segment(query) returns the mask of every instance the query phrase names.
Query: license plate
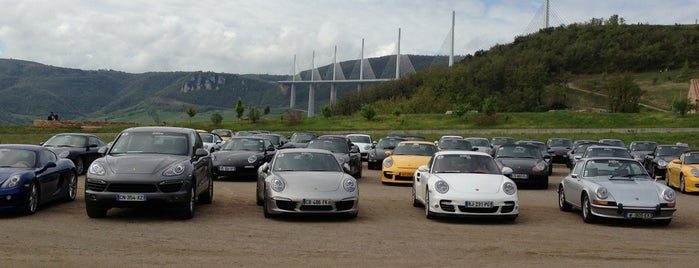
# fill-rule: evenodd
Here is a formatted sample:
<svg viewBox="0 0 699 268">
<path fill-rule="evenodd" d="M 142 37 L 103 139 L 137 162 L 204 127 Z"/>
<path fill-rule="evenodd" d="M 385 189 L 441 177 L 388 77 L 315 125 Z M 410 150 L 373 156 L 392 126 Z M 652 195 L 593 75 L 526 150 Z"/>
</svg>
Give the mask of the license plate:
<svg viewBox="0 0 699 268">
<path fill-rule="evenodd" d="M 322 199 L 303 199 L 303 205 L 324 205 L 330 205 L 330 200 Z"/>
<path fill-rule="evenodd" d="M 654 213 L 650 212 L 629 212 L 627 213 L 626 214 L 626 218 L 646 219 L 649 219 L 653 217 L 654 215 Z"/>
<path fill-rule="evenodd" d="M 142 202 L 147 200 L 147 199 L 145 194 L 117 194 L 116 196 L 116 200 L 119 201 L 129 201 Z"/>
<path fill-rule="evenodd" d="M 517 179 L 526 179 L 528 178 L 528 174 L 511 174 L 511 177 Z"/>
<path fill-rule="evenodd" d="M 400 171 L 399 176 L 404 177 L 411 177 L 415 174 L 414 173 L 408 172 L 401 172 Z"/>
<path fill-rule="evenodd" d="M 489 201 L 467 201 L 466 200 L 465 205 L 467 208 L 492 208 L 493 206 L 493 202 Z"/>
<path fill-rule="evenodd" d="M 236 167 L 234 166 L 220 166 L 219 169 L 221 171 L 235 171 L 236 169 Z"/>
</svg>

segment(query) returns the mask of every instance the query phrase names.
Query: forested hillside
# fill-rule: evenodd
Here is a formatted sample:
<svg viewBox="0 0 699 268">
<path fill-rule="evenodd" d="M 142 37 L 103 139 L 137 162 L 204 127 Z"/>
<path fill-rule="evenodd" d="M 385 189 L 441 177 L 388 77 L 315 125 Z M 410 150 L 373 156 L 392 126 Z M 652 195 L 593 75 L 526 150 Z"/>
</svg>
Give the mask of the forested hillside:
<svg viewBox="0 0 699 268">
<path fill-rule="evenodd" d="M 686 68 L 696 68 L 699 64 L 699 25 L 625 25 L 623 19 L 615 15 L 607 19 L 593 19 L 589 22 L 545 29 L 533 34 L 517 37 L 512 44 L 497 45 L 486 51 L 479 51 L 461 61 L 450 68 L 443 67 L 431 68 L 400 80 L 379 84 L 360 92 L 346 95 L 333 107 L 334 112 L 340 114 L 351 114 L 359 110 L 362 104 L 373 103 L 379 112 L 390 113 L 397 109 L 405 113 L 427 113 L 442 112 L 465 106 L 478 110 L 487 98 L 495 98 L 499 111 L 542 111 L 566 108 L 568 104 L 566 84 L 572 77 L 588 74 L 603 75 L 613 77 L 626 72 L 644 72 Z"/>
</svg>

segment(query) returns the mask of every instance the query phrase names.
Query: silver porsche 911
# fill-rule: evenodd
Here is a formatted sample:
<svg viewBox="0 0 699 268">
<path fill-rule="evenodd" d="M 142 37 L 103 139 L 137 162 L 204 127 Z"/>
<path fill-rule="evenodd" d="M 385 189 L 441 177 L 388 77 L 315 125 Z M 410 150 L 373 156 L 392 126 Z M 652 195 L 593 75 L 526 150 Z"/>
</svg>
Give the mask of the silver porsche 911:
<svg viewBox="0 0 699 268">
<path fill-rule="evenodd" d="M 356 217 L 358 212 L 358 185 L 356 179 L 348 174 L 349 166 L 341 166 L 330 151 L 318 149 L 283 149 L 278 151 L 271 162 L 263 164 L 259 169 L 257 183 L 257 205 L 263 205 L 264 216 L 269 217 L 281 214 L 343 214 L 351 218 Z"/>
<path fill-rule="evenodd" d="M 558 188 L 558 200 L 560 211 L 570 211 L 573 207 L 581 209 L 583 220 L 588 223 L 595 222 L 601 218 L 634 219 L 651 220 L 660 225 L 666 225 L 671 222 L 673 214 L 676 210 L 676 199 L 674 190 L 651 179 L 644 167 L 637 161 L 632 159 L 605 157 L 583 159 L 577 163 L 569 175 L 562 180 Z"/>
</svg>

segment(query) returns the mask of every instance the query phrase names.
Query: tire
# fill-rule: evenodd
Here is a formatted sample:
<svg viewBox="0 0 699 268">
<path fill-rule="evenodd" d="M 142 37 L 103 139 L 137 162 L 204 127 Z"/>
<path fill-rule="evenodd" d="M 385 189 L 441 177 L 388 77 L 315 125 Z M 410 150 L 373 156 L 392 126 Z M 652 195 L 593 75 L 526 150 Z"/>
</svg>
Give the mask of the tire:
<svg viewBox="0 0 699 268">
<path fill-rule="evenodd" d="M 565 193 L 562 185 L 560 185 L 558 191 L 558 201 L 559 209 L 562 211 L 570 211 L 572 210 L 572 206 L 565 200 Z"/>
<path fill-rule="evenodd" d="M 412 189 L 412 203 L 413 207 L 420 207 L 420 203 L 419 202 L 416 198 L 416 192 L 415 187 L 411 187 Z"/>
<path fill-rule="evenodd" d="M 40 195 L 38 186 L 36 182 L 31 182 L 29 186 L 28 192 L 26 194 L 25 205 L 23 209 L 24 214 L 29 215 L 34 214 L 37 210 L 40 199 Z"/>
<path fill-rule="evenodd" d="M 85 162 L 83 158 L 79 157 L 78 156 L 74 162 L 73 160 L 76 170 L 77 174 L 80 175 L 84 174 L 85 170 Z"/>
<path fill-rule="evenodd" d="M 77 195 L 77 190 L 78 178 L 76 173 L 70 172 L 69 173 L 69 177 L 67 181 L 66 182 L 66 190 L 65 188 L 66 194 L 63 200 L 67 202 L 74 201 Z"/>
<path fill-rule="evenodd" d="M 361 160 L 360 163 L 357 174 L 358 175 L 354 178 L 358 179 L 361 179 L 363 175 L 362 176 L 363 172 L 363 169 L 361 164 Z"/>
<path fill-rule="evenodd" d="M 214 190 L 213 178 L 212 177 L 209 181 L 209 183 L 207 191 L 201 196 L 200 197 L 198 201 L 202 204 L 212 204 L 213 200 Z"/>
<path fill-rule="evenodd" d="M 426 189 L 425 198 L 425 206 L 424 204 L 425 210 L 425 215 L 427 219 L 434 219 L 437 217 L 428 209 L 430 208 L 429 197 L 429 193 Z"/>
<path fill-rule="evenodd" d="M 681 173 L 680 176 L 680 185 L 679 189 L 681 193 L 686 193 L 685 179 Z"/>
<path fill-rule="evenodd" d="M 671 218 L 669 219 L 661 219 L 655 220 L 655 223 L 658 225 L 662 226 L 666 226 L 670 224 L 672 219 Z"/>
<path fill-rule="evenodd" d="M 195 190 L 193 186 L 191 186 L 189 191 L 188 202 L 184 203 L 180 209 L 180 213 L 179 218 L 184 219 L 190 219 L 194 217 L 195 211 L 195 205 L 196 199 Z"/>
<path fill-rule="evenodd" d="M 589 198 L 585 193 L 582 198 L 582 213 L 583 221 L 587 223 L 595 223 L 597 220 L 597 216 L 593 215 L 591 212 L 591 206 Z"/>
<path fill-rule="evenodd" d="M 666 170 L 665 177 L 666 186 L 670 187 L 671 188 L 673 187 L 670 184 L 670 179 L 669 170 Z"/>
<path fill-rule="evenodd" d="M 256 204 L 259 206 L 263 205 L 264 200 L 263 199 L 263 198 L 259 196 L 259 185 L 260 184 L 256 183 Z"/>
<path fill-rule="evenodd" d="M 105 217 L 107 213 L 107 209 L 104 208 L 96 205 L 86 204 L 86 210 L 88 217 L 93 218 L 101 218 Z"/>
<path fill-rule="evenodd" d="M 269 212 L 267 202 L 267 200 L 263 200 L 263 216 L 266 218 L 273 218 L 273 215 Z"/>
</svg>

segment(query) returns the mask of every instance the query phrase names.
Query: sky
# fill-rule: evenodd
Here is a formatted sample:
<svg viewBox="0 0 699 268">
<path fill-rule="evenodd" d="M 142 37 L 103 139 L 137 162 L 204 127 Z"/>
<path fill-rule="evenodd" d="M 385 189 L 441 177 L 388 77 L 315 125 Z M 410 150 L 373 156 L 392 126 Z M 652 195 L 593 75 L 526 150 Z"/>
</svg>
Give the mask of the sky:
<svg viewBox="0 0 699 268">
<path fill-rule="evenodd" d="M 334 50 L 337 46 L 337 62 L 361 58 L 361 45 L 364 38 L 364 58 L 396 54 L 399 28 L 401 32 L 400 54 L 448 55 L 452 12 L 455 12 L 455 54 L 464 55 L 488 49 L 494 45 L 511 43 L 516 37 L 543 25 L 543 8 L 545 0 L 215 0 L 0 0 L 0 57 L 32 61 L 54 66 L 87 70 L 108 69 L 132 73 L 183 71 L 206 71 L 243 74 L 291 74 L 294 69 L 293 59 L 296 54 L 296 71 L 333 63 Z M 587 22 L 592 18 L 608 18 L 616 13 L 628 24 L 695 24 L 699 16 L 699 0 L 551 0 L 551 25 Z"/>
</svg>

